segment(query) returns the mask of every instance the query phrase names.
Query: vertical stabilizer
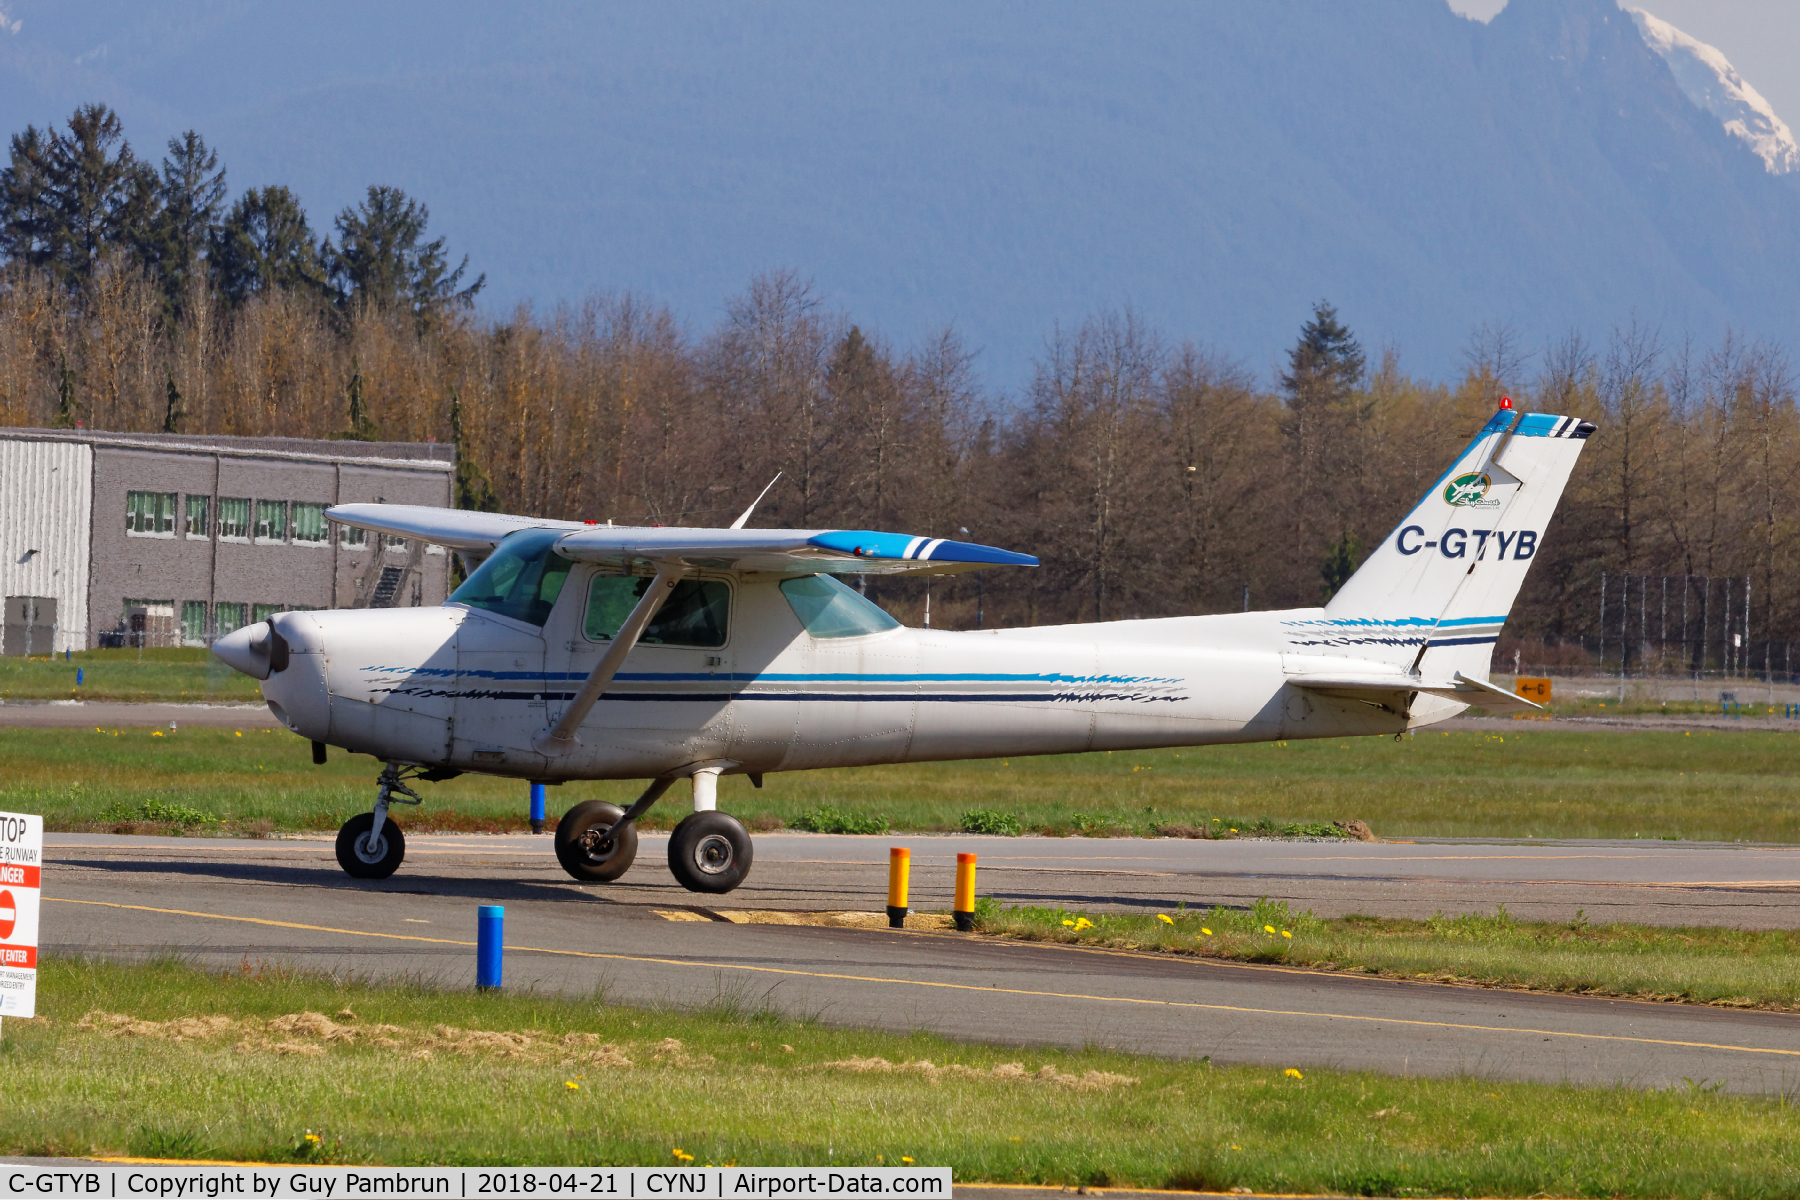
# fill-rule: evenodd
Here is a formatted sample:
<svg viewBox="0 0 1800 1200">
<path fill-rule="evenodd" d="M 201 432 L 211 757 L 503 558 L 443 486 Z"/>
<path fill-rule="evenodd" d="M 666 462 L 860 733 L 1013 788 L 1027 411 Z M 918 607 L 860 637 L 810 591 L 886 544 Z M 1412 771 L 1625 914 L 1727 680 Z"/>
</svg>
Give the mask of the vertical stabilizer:
<svg viewBox="0 0 1800 1200">
<path fill-rule="evenodd" d="M 1487 679 L 1492 650 L 1582 448 L 1595 425 L 1572 417 L 1517 412 L 1503 407 L 1326 606 L 1322 618 L 1291 624 L 1289 642 L 1296 651 L 1366 659 L 1437 678 L 1452 678 L 1457 671 L 1477 679 Z"/>
</svg>

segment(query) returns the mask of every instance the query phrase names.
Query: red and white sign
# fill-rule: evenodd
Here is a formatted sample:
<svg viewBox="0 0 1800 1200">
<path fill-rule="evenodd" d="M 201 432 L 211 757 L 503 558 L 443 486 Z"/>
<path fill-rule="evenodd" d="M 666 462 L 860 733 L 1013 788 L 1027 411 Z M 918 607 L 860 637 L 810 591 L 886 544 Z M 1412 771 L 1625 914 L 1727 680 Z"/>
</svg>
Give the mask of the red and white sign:
<svg viewBox="0 0 1800 1200">
<path fill-rule="evenodd" d="M 34 1016 L 43 826 L 40 816 L 0 812 L 0 1018 Z"/>
</svg>

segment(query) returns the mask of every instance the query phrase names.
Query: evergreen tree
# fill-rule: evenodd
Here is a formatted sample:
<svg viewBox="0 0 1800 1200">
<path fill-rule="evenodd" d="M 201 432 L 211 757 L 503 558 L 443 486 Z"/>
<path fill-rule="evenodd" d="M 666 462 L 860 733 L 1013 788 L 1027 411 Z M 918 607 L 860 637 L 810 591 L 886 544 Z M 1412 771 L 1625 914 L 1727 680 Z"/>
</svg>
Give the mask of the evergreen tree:
<svg viewBox="0 0 1800 1200">
<path fill-rule="evenodd" d="M 194 130 L 168 141 L 169 156 L 162 159 L 159 189 L 160 208 L 146 256 L 155 265 L 172 305 L 178 304 L 191 278 L 204 267 L 202 263 L 217 226 L 226 189 L 225 171 L 218 166 L 218 157 Z"/>
<path fill-rule="evenodd" d="M 1358 444 L 1361 415 L 1352 402 L 1364 372 L 1365 360 L 1361 347 L 1327 301 L 1320 300 L 1289 355 L 1289 369 L 1279 379 L 1287 400 L 1281 423 L 1294 486 L 1291 509 L 1293 545 L 1313 551 L 1316 529 L 1344 528 L 1354 517 L 1349 510 L 1355 506 L 1339 493 L 1347 480 L 1327 468 L 1327 459 L 1352 460 Z"/>
<path fill-rule="evenodd" d="M 484 274 L 467 287 L 457 290 L 468 266 L 467 255 L 455 270 L 448 270 L 445 252 L 446 238 L 423 241 L 429 218 L 428 208 L 397 188 L 371 185 L 362 204 L 346 208 L 336 217 L 337 245 L 325 244 L 331 279 L 341 306 L 363 303 L 380 310 L 408 307 L 422 318 L 450 304 L 468 306 L 485 283 Z"/>
<path fill-rule="evenodd" d="M 213 232 L 210 258 L 215 284 L 226 303 L 235 307 L 260 292 L 288 289 L 324 293 L 327 283 L 321 248 L 296 197 L 286 187 L 272 186 L 245 192 Z"/>
<path fill-rule="evenodd" d="M 57 375 L 56 404 L 51 427 L 62 429 L 71 429 L 76 427 L 78 423 L 75 397 L 74 372 L 69 368 L 66 353 L 60 356 Z"/>
<path fill-rule="evenodd" d="M 183 406 L 183 398 L 170 372 L 166 378 L 166 411 L 162 431 L 166 433 L 180 433 L 179 424 L 187 415 Z"/>
<path fill-rule="evenodd" d="M 1338 320 L 1335 308 L 1322 299 L 1314 306 L 1312 318 L 1303 325 L 1301 336 L 1289 354 L 1289 370 L 1280 377 L 1291 404 L 1340 404 L 1361 382 L 1365 367 L 1365 355 L 1348 328 Z"/>
<path fill-rule="evenodd" d="M 78 285 L 86 280 L 105 253 L 114 248 L 143 249 L 158 218 L 159 190 L 155 171 L 136 157 L 124 136 L 118 115 L 101 103 L 81 106 L 69 119 L 67 132 L 41 132 L 32 126 L 11 139 L 10 163 L 0 175 L 0 245 L 11 259 L 50 269 L 67 284 Z"/>
<path fill-rule="evenodd" d="M 366 409 L 359 360 L 352 358 L 352 375 L 346 391 L 349 420 L 349 427 L 346 431 L 329 435 L 331 440 L 379 441 L 379 429 L 369 418 Z"/>
<path fill-rule="evenodd" d="M 485 473 L 466 451 L 460 391 L 453 387 L 451 391 L 450 420 L 456 459 L 456 495 L 454 508 L 484 512 L 495 512 L 499 510 L 499 502 Z"/>
<path fill-rule="evenodd" d="M 1327 555 L 1321 569 L 1322 583 L 1322 602 L 1328 602 L 1349 579 L 1359 564 L 1361 548 L 1360 540 L 1352 531 L 1345 531 Z"/>
</svg>

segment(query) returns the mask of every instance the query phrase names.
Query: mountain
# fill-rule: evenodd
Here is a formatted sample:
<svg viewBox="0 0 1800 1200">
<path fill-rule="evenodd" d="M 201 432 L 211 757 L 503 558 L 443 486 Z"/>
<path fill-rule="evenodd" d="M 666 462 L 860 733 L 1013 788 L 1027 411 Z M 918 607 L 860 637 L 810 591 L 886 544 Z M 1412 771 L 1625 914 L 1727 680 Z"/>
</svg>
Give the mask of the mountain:
<svg viewBox="0 0 1800 1200">
<path fill-rule="evenodd" d="M 1792 151 L 1786 128 L 1715 52 L 1605 0 L 1514 0 L 1487 24 L 1454 15 L 1442 0 L 1154 0 L 1107 6 L 1040 0 L 847 5 L 823 0 L 696 0 L 598 5 L 572 0 L 523 5 L 315 0 L 303 9 L 248 0 L 7 0 L 0 44 L 0 109 L 13 129 L 60 120 L 85 99 L 113 103 L 144 151 L 191 125 L 221 150 L 235 188 L 286 182 L 323 226 L 369 182 L 395 183 L 430 203 L 434 229 L 489 276 L 489 311 L 627 288 L 667 303 L 696 330 L 709 327 L 755 272 L 789 266 L 814 279 L 827 302 L 902 345 L 953 322 L 996 387 L 1018 388 L 1049 333 L 1102 307 L 1129 304 L 1171 336 L 1208 341 L 1269 372 L 1316 299 L 1327 296 L 1368 345 L 1398 344 L 1412 370 L 1451 375 L 1474 325 L 1509 321 L 1530 345 L 1579 324 L 1594 336 L 1634 317 L 1709 339 L 1727 327 L 1800 345 L 1800 191 L 1769 169 Z"/>
<path fill-rule="evenodd" d="M 1790 130 L 1760 93 L 1740 77 L 1724 54 L 1641 9 L 1628 9 L 1647 45 L 1660 56 L 1669 67 L 1678 85 L 1693 103 L 1718 119 L 1727 132 L 1745 142 L 1763 161 L 1770 174 L 1787 175 L 1800 169 L 1800 151 Z"/>
</svg>

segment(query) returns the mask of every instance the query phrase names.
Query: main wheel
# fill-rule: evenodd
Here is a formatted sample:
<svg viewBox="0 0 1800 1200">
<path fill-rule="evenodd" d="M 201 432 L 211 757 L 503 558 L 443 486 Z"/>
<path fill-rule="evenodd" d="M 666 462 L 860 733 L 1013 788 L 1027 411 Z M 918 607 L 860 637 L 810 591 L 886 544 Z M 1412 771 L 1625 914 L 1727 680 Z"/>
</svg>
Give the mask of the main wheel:
<svg viewBox="0 0 1800 1200">
<path fill-rule="evenodd" d="M 731 891 L 743 881 L 752 865 L 753 853 L 751 839 L 745 827 L 736 819 L 716 810 L 693 813 L 677 825 L 670 838 L 668 853 L 670 869 L 679 883 L 689 891 L 718 894 Z"/>
<path fill-rule="evenodd" d="M 403 861 L 405 850 L 403 830 L 390 818 L 385 820 L 374 846 L 369 844 L 368 836 L 373 826 L 373 813 L 361 813 L 351 818 L 341 827 L 336 840 L 336 856 L 342 868 L 353 877 L 361 879 L 383 879 L 391 876 Z"/>
<path fill-rule="evenodd" d="M 621 877 L 632 864 L 637 850 L 638 834 L 635 822 L 606 837 L 600 836 L 625 812 L 619 806 L 601 801 L 589 801 L 574 806 L 560 820 L 554 836 L 554 849 L 560 863 L 567 873 L 581 882 L 609 882 Z"/>
</svg>

